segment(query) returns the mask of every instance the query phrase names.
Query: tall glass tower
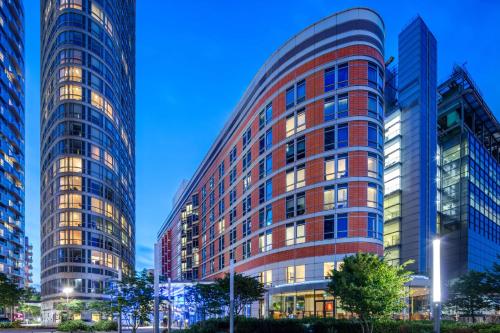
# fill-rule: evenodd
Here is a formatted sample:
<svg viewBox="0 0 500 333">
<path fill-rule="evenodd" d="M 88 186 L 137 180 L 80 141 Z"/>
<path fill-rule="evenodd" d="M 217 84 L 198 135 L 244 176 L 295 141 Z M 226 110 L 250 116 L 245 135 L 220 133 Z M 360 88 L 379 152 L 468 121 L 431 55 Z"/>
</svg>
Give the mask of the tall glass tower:
<svg viewBox="0 0 500 333">
<path fill-rule="evenodd" d="M 24 123 L 25 119 L 24 98 L 24 12 L 22 0 L 12 0 L 10 1 L 0 1 L 0 273 L 6 274 L 11 280 L 21 286 L 25 285 L 25 264 L 24 255 L 25 245 L 24 196 Z"/>
<path fill-rule="evenodd" d="M 415 261 L 408 268 L 417 274 L 427 274 L 430 263 L 430 242 L 436 233 L 437 217 L 437 188 L 436 181 L 437 166 L 436 162 L 437 150 L 437 41 L 422 19 L 418 17 L 407 25 L 399 35 L 397 83 L 397 102 L 388 97 L 388 105 L 386 114 L 385 173 L 384 177 L 385 185 L 385 215 L 384 238 L 386 258 L 397 263 L 402 263 L 411 259 Z M 394 89 L 395 72 L 388 71 L 387 84 L 391 87 L 388 92 Z"/>
<path fill-rule="evenodd" d="M 61 290 L 66 287 L 72 287 L 71 299 L 91 300 L 100 298 L 107 284 L 118 278 L 120 272 L 127 274 L 134 270 L 135 225 L 135 0 L 110 1 L 106 0 L 41 0 L 41 267 L 42 315 L 44 323 L 59 321 L 60 315 L 55 309 L 64 295 Z M 83 319 L 90 319 L 91 313 L 82 313 Z"/>
</svg>

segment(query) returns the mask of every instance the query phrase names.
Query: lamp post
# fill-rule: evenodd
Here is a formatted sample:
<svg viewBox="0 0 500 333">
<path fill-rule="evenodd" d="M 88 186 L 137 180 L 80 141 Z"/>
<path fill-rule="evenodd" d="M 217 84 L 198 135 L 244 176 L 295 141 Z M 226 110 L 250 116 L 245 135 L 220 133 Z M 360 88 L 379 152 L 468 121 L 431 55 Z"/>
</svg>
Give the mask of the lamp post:
<svg viewBox="0 0 500 333">
<path fill-rule="evenodd" d="M 441 263 L 440 252 L 441 242 L 439 238 L 433 239 L 433 268 L 432 285 L 433 291 L 434 317 L 434 333 L 440 333 L 441 309 Z"/>
<path fill-rule="evenodd" d="M 66 312 L 67 318 L 65 319 L 69 319 L 69 295 L 73 293 L 74 289 L 71 287 L 64 287 L 62 291 L 66 296 Z"/>
<path fill-rule="evenodd" d="M 229 305 L 230 325 L 230 333 L 234 333 L 234 259 L 230 259 L 230 301 Z"/>
</svg>

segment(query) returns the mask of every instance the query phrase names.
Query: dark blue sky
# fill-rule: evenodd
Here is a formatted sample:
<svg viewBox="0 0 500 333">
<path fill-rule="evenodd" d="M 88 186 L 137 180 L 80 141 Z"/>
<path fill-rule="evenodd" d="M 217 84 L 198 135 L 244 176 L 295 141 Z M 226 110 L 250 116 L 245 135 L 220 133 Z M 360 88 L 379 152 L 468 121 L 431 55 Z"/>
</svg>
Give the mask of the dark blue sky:
<svg viewBox="0 0 500 333">
<path fill-rule="evenodd" d="M 500 86 L 497 81 L 500 76 L 500 2 L 495 0 L 473 0 L 365 1 L 338 0 L 236 1 L 232 0 L 192 1 L 137 0 L 137 62 L 136 155 L 137 159 L 136 190 L 137 269 L 152 266 L 152 249 L 158 229 L 171 208 L 172 197 L 183 178 L 190 178 L 254 75 L 270 54 L 289 38 L 307 26 L 334 12 L 356 6 L 371 7 L 381 13 L 386 25 L 386 58 L 397 55 L 397 34 L 417 13 L 422 16 L 438 40 L 438 78 L 441 82 L 451 71 L 452 65 L 465 63 L 497 118 L 500 108 Z M 35 247 L 35 282 L 39 281 L 39 49 L 39 0 L 25 0 L 26 24 L 26 216 L 27 232 Z"/>
</svg>

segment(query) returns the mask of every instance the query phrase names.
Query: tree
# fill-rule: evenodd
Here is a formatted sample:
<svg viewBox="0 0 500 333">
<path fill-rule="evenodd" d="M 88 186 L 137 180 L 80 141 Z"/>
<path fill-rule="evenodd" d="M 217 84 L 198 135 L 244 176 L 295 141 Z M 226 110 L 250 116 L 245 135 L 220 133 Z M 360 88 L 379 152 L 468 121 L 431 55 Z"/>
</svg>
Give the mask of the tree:
<svg viewBox="0 0 500 333">
<path fill-rule="evenodd" d="M 401 266 L 392 265 L 384 261 L 379 257 L 373 254 L 363 253 L 359 253 L 352 256 L 346 257 L 339 271 L 333 270 L 330 274 L 330 280 L 328 284 L 328 291 L 333 295 L 340 298 L 342 308 L 358 315 L 363 333 L 371 333 L 373 330 L 373 321 L 379 319 L 387 317 L 393 313 L 400 312 L 406 305 L 404 299 L 406 295 L 406 290 L 405 283 L 409 282 L 411 272 L 405 270 L 405 266 L 409 264 L 409 262 Z"/>
<path fill-rule="evenodd" d="M 488 275 L 484 272 L 470 271 L 460 277 L 452 283 L 449 289 L 449 298 L 446 304 L 448 307 L 453 308 L 458 312 L 467 316 L 471 317 L 473 322 L 475 322 L 477 314 L 483 310 L 492 308 L 492 304 L 488 296 L 489 289 L 487 282 Z"/>
<path fill-rule="evenodd" d="M 140 324 L 148 320 L 148 316 L 153 310 L 154 293 L 153 280 L 153 276 L 144 269 L 141 273 L 128 276 L 124 275 L 121 281 L 117 282 L 115 290 L 110 290 L 110 294 L 112 310 L 114 313 L 121 312 L 131 328 L 132 328 L 132 333 L 135 333 Z"/>
<path fill-rule="evenodd" d="M 15 283 L 10 280 L 4 273 L 0 273 L 0 307 L 5 309 L 10 308 L 11 321 L 13 318 L 13 308 L 18 305 L 21 300 L 24 293 L 24 290 Z"/>
<path fill-rule="evenodd" d="M 243 276 L 242 274 L 234 273 L 234 308 L 237 315 L 241 314 L 245 306 L 261 299 L 266 291 L 262 283 L 254 277 L 248 276 Z M 229 307 L 230 301 L 229 297 L 230 291 L 230 275 L 226 274 L 223 278 L 216 279 L 215 284 L 222 292 L 223 299 L 222 300 L 223 305 Z"/>
<path fill-rule="evenodd" d="M 491 269 L 487 271 L 486 286 L 489 300 L 491 301 L 492 305 L 496 310 L 500 310 L 500 261 L 496 261 L 493 265 Z M 500 254 L 496 257 L 500 260 Z"/>
<path fill-rule="evenodd" d="M 223 313 L 224 301 L 224 297 L 221 289 L 211 284 L 205 284 L 199 283 L 185 289 L 185 298 L 186 302 L 191 308 L 195 309 L 200 313 L 203 320 L 207 319 L 207 316 L 218 316 Z"/>
<path fill-rule="evenodd" d="M 113 307 L 112 302 L 105 300 L 95 300 L 88 303 L 87 304 L 88 309 L 94 312 L 98 312 L 101 316 L 107 317 L 111 317 L 113 314 Z"/>
<path fill-rule="evenodd" d="M 221 316 L 225 311 L 225 309 L 229 309 L 230 301 L 230 276 L 227 274 L 222 278 L 215 279 L 214 284 L 197 284 L 187 290 L 186 295 L 186 299 L 189 304 L 193 304 L 201 313 L 203 319 L 208 315 L 213 316 Z M 245 276 L 241 274 L 235 273 L 234 278 L 234 310 L 237 315 L 241 314 L 245 306 L 250 304 L 262 298 L 265 291 L 263 284 L 253 277 Z"/>
<path fill-rule="evenodd" d="M 86 306 L 84 302 L 80 300 L 72 300 L 67 303 L 65 299 L 64 301 L 62 301 L 56 305 L 56 310 L 66 313 L 67 319 L 71 318 L 76 314 L 80 314 L 84 311 Z"/>
</svg>

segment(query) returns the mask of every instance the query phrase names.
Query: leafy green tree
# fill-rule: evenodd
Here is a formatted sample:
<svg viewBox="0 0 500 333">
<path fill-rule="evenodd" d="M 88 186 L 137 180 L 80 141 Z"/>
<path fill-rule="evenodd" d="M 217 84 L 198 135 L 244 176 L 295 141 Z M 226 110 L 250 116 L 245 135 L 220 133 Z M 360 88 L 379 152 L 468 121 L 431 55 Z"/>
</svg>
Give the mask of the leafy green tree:
<svg viewBox="0 0 500 333">
<path fill-rule="evenodd" d="M 373 324 L 374 320 L 385 318 L 394 313 L 400 312 L 406 305 L 404 299 L 406 295 L 406 290 L 405 283 L 409 282 L 411 272 L 404 269 L 408 263 L 401 266 L 391 265 L 376 255 L 365 253 L 359 253 L 352 256 L 346 257 L 339 271 L 334 270 L 330 273 L 328 287 L 328 291 L 336 297 L 340 298 L 342 308 L 357 315 L 360 321 L 363 333 L 369 333 L 373 332 Z"/>
<path fill-rule="evenodd" d="M 86 308 L 86 306 L 84 302 L 80 300 L 72 300 L 68 302 L 65 301 L 67 300 L 61 300 L 61 302 L 56 305 L 56 310 L 60 311 L 66 314 L 67 319 L 71 318 L 76 314 L 81 314 Z"/>
<path fill-rule="evenodd" d="M 470 271 L 463 275 L 453 282 L 452 283 L 449 289 L 449 297 L 446 306 L 449 308 L 455 309 L 457 312 L 472 318 L 473 323 L 476 321 L 476 317 L 481 311 L 493 308 L 492 307 L 492 303 L 488 296 L 489 290 L 487 282 L 488 277 L 487 273 L 474 271 Z"/>
<path fill-rule="evenodd" d="M 500 310 L 500 255 L 498 255 L 497 258 L 499 261 L 495 262 L 490 270 L 487 271 L 486 286 L 488 294 L 488 298 L 489 298 L 493 306 L 497 311 Z"/>
<path fill-rule="evenodd" d="M 224 297 L 222 294 L 222 290 L 218 288 L 211 284 L 205 284 L 199 283 L 185 289 L 185 298 L 186 302 L 191 308 L 200 313 L 203 320 L 207 319 L 207 317 L 219 316 L 223 313 L 224 301 L 223 303 Z"/>
<path fill-rule="evenodd" d="M 25 291 L 15 283 L 10 280 L 4 273 L 0 273 L 0 308 L 4 308 L 6 310 L 10 307 L 11 321 L 13 318 L 13 310 L 15 306 L 19 305 L 20 302 Z"/>
<path fill-rule="evenodd" d="M 237 315 L 241 314 L 245 306 L 261 299 L 266 291 L 262 283 L 254 277 L 248 276 L 244 276 L 238 273 L 234 273 L 234 310 Z M 223 297 L 222 304 L 229 307 L 230 302 L 229 298 L 230 290 L 230 277 L 228 273 L 222 278 L 216 279 L 215 283 L 218 289 L 220 289 Z"/>
<path fill-rule="evenodd" d="M 87 302 L 87 307 L 90 311 L 97 312 L 102 316 L 100 317 L 109 317 L 113 315 L 113 305 L 111 301 L 103 300 L 95 300 L 88 303 Z"/>
<path fill-rule="evenodd" d="M 121 312 L 124 318 L 132 329 L 132 333 L 136 333 L 137 329 L 141 323 L 146 322 L 153 310 L 154 293 L 153 276 L 144 270 L 140 273 L 128 276 L 124 275 L 121 282 L 117 282 L 115 289 L 111 291 L 111 308 L 114 313 Z"/>
</svg>

